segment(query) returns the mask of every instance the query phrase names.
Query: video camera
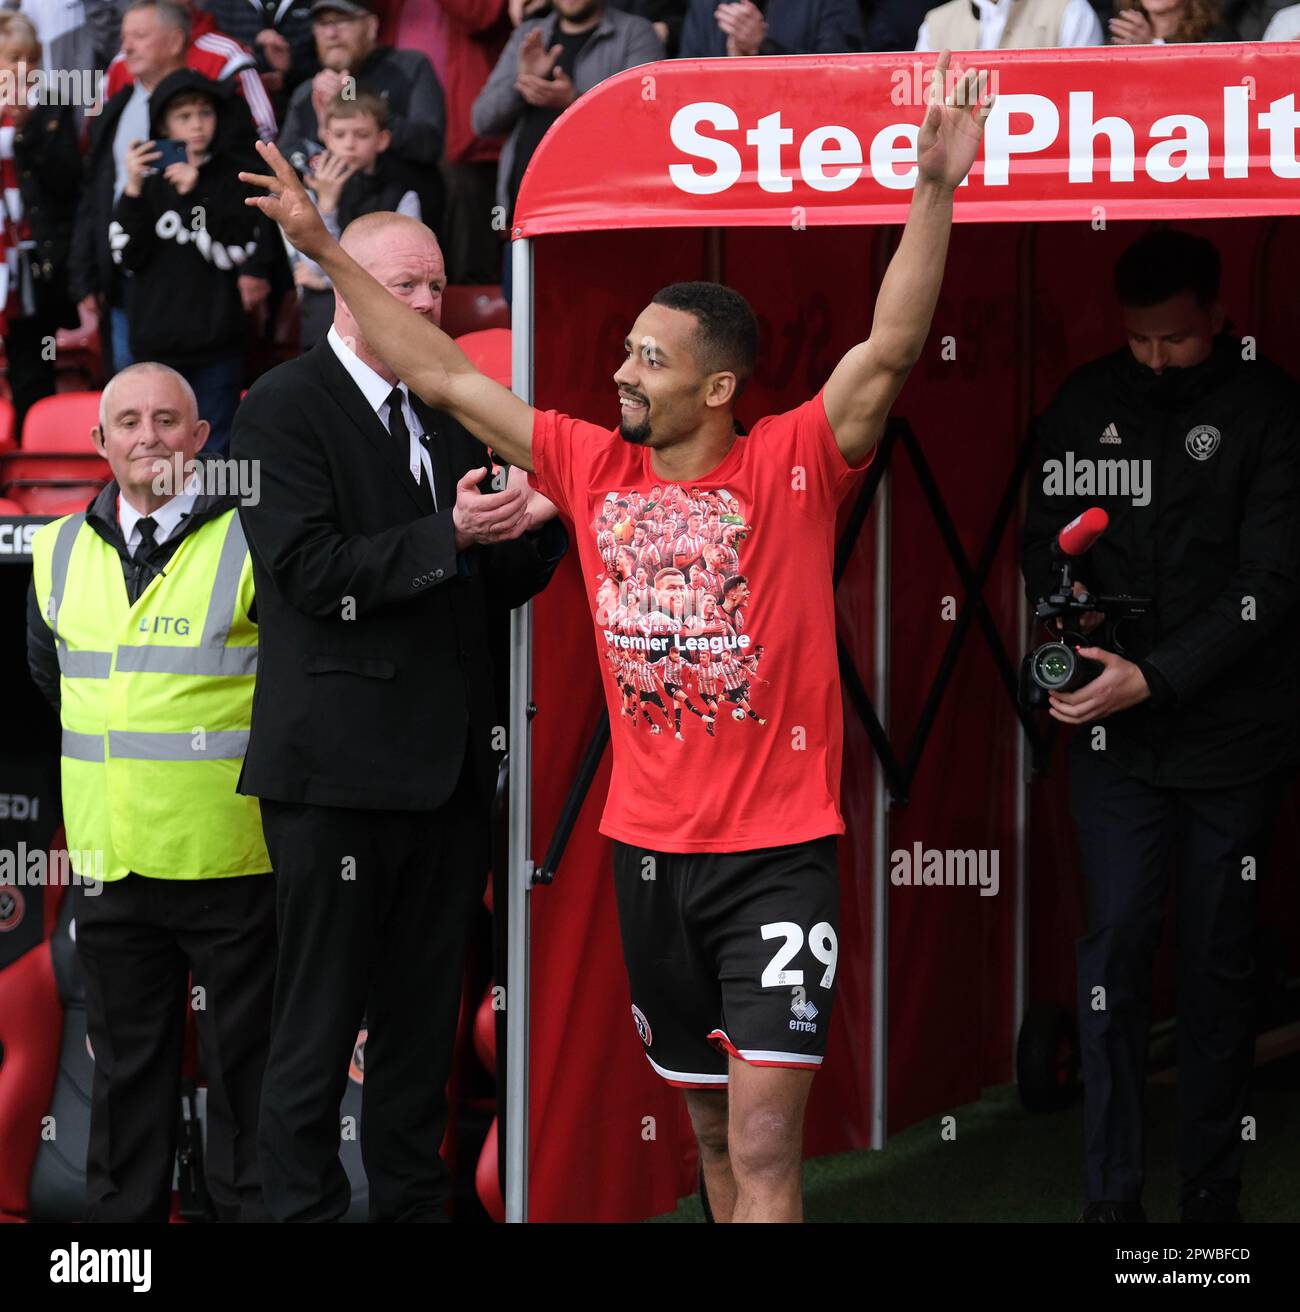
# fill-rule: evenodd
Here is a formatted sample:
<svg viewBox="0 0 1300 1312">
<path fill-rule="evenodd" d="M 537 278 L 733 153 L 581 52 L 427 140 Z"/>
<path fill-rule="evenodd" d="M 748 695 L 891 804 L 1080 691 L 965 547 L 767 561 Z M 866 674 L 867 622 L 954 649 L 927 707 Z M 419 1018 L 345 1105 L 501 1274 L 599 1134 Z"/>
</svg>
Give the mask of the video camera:
<svg viewBox="0 0 1300 1312">
<path fill-rule="evenodd" d="M 1116 630 L 1122 621 L 1145 614 L 1151 604 L 1150 599 L 1124 595 L 1106 596 L 1087 593 L 1073 594 L 1072 559 L 1088 552 L 1110 523 L 1105 511 L 1095 506 L 1075 518 L 1059 532 L 1053 546 L 1053 559 L 1060 562 L 1060 577 L 1054 590 L 1036 603 L 1035 617 L 1057 635 L 1052 640 L 1039 645 L 1023 659 L 1019 682 L 1019 702 L 1026 709 L 1047 709 L 1051 692 L 1071 692 L 1086 685 L 1102 672 L 1101 662 L 1077 655 L 1078 646 L 1099 647 L 1125 654 Z M 1092 633 L 1084 634 L 1080 620 L 1088 612 L 1101 613 L 1103 621 Z"/>
</svg>

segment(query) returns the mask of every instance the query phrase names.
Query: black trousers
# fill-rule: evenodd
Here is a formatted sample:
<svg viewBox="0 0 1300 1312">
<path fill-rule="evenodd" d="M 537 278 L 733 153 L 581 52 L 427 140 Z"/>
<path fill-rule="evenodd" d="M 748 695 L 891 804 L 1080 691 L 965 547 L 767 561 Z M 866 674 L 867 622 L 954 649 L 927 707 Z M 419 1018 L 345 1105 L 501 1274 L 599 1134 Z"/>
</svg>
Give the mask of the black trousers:
<svg viewBox="0 0 1300 1312">
<path fill-rule="evenodd" d="M 1070 753 L 1071 796 L 1087 888 L 1088 932 L 1077 942 L 1078 1000 L 1085 1121 L 1085 1160 L 1089 1201 L 1138 1201 L 1144 1184 L 1143 1101 L 1154 961 L 1172 870 L 1175 874 L 1177 949 L 1178 1156 L 1183 1200 L 1200 1188 L 1233 1205 L 1239 1196 L 1243 1153 L 1242 1124 L 1253 1062 L 1254 1030 L 1252 933 L 1255 919 L 1257 879 L 1243 878 L 1244 858 L 1253 856 L 1257 872 L 1281 798 L 1281 779 L 1268 779 L 1226 789 L 1155 788 L 1119 769 L 1100 752 L 1083 749 Z"/>
<path fill-rule="evenodd" d="M 39 400 L 54 394 L 56 387 L 56 372 L 52 352 L 45 350 L 47 340 L 56 334 L 59 326 L 57 315 L 39 307 L 36 313 L 17 319 L 11 323 L 5 337 L 7 372 L 15 414 L 15 434 L 20 437 L 27 412 Z"/>
<path fill-rule="evenodd" d="M 275 960 L 274 887 L 269 874 L 189 881 L 154 879 L 133 874 L 102 885 L 97 895 L 75 886 L 75 942 L 85 977 L 88 1036 L 94 1059 L 87 1171 L 87 1219 L 91 1221 L 167 1221 L 178 1130 L 183 1037 L 187 1004 L 195 1009 L 200 1065 L 207 1081 L 206 1178 L 213 1204 L 222 1220 L 265 1220 L 256 1156 L 257 1117 L 268 1047 Z"/>
<path fill-rule="evenodd" d="M 262 801 L 264 831 L 275 872 L 280 949 L 275 987 L 271 1052 L 263 1092 L 259 1148 L 268 1211 L 278 1221 L 334 1221 L 346 1212 L 352 1195 L 340 1157 L 340 1110 L 352 1051 L 364 1016 L 368 1031 L 362 1099 L 361 1147 L 373 1221 L 442 1221 L 450 1177 L 438 1153 L 448 1117 L 445 1090 L 453 1054 L 468 926 L 485 889 L 490 851 L 487 809 L 468 763 L 449 803 L 431 812 L 378 811 Z"/>
</svg>

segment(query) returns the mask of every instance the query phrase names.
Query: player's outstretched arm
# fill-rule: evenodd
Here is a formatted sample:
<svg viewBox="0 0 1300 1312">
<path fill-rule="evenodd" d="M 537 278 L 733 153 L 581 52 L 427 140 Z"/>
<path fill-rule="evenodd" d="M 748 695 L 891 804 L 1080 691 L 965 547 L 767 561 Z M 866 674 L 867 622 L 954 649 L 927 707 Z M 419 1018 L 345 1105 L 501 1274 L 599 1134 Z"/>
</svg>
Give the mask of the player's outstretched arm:
<svg viewBox="0 0 1300 1312">
<path fill-rule="evenodd" d="M 391 295 L 331 237 L 296 173 L 273 144 L 257 142 L 257 149 L 274 174 L 239 173 L 240 180 L 268 192 L 246 200 L 277 223 L 293 246 L 324 268 L 355 317 L 369 346 L 426 403 L 451 415 L 510 463 L 532 471 L 531 444 L 534 410 L 508 390 L 476 369 L 449 336 Z"/>
<path fill-rule="evenodd" d="M 901 240 L 885 274 L 876 303 L 870 337 L 846 353 L 826 384 L 824 401 L 837 444 L 849 465 L 861 465 L 880 438 L 891 407 L 921 353 L 930 328 L 942 280 L 952 220 L 954 191 L 972 167 L 994 99 L 987 91 L 987 73 L 968 69 L 944 98 L 950 52 L 943 51 L 932 71 L 927 111 L 918 136 L 918 177 Z"/>
</svg>

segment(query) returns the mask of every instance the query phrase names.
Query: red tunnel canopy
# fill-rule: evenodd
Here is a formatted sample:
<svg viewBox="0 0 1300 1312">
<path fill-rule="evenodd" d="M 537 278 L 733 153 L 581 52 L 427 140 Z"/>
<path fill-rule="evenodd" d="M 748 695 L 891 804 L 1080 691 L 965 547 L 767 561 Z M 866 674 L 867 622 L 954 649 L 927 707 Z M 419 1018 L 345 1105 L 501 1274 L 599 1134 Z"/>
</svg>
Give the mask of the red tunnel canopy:
<svg viewBox="0 0 1300 1312">
<path fill-rule="evenodd" d="M 548 133 L 530 163 L 518 201 L 513 236 L 643 227 L 862 225 L 904 223 L 914 178 L 915 143 L 926 77 L 936 55 L 877 54 L 664 62 L 619 73 L 574 104 Z M 957 195 L 958 221 L 1187 219 L 1300 213 L 1294 43 L 1244 43 L 964 53 L 954 56 L 949 75 L 974 62 L 990 71 L 998 98 L 979 160 Z"/>
</svg>

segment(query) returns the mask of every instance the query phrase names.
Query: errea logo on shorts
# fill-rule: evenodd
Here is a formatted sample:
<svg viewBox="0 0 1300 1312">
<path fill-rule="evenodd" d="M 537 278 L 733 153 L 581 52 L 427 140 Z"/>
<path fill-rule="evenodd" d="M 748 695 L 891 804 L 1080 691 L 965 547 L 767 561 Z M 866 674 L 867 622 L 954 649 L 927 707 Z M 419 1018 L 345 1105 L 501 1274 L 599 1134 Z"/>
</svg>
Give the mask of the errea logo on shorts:
<svg viewBox="0 0 1300 1312">
<path fill-rule="evenodd" d="M 138 1248 L 105 1249 L 83 1248 L 75 1242 L 66 1249 L 60 1248 L 52 1251 L 50 1277 L 52 1283 L 130 1284 L 133 1292 L 148 1292 L 151 1287 L 151 1250 Z"/>
<path fill-rule="evenodd" d="M 796 998 L 790 1009 L 795 1018 L 789 1022 L 789 1029 L 804 1032 L 815 1033 L 817 1028 L 814 1022 L 819 1013 L 818 1009 L 812 1001 L 804 998 Z"/>
</svg>

